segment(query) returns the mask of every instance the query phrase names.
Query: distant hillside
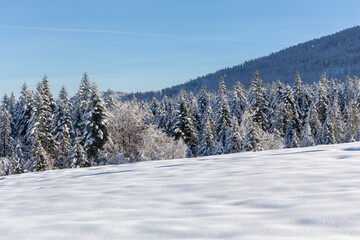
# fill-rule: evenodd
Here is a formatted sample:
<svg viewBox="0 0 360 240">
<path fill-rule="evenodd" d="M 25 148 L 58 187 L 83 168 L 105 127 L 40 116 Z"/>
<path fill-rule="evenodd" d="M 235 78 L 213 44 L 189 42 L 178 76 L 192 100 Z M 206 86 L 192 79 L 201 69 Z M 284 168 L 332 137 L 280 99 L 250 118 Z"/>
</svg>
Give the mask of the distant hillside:
<svg viewBox="0 0 360 240">
<path fill-rule="evenodd" d="M 267 56 L 247 61 L 242 64 L 233 67 L 225 68 L 179 85 L 171 87 L 155 92 L 151 92 L 135 93 L 135 96 L 140 99 L 150 99 L 154 96 L 160 97 L 164 95 L 172 96 L 177 94 L 180 89 L 197 93 L 203 85 L 207 86 L 209 91 L 215 91 L 217 86 L 220 75 L 224 76 L 227 87 L 232 87 L 236 81 L 240 81 L 247 87 L 256 69 L 259 70 L 261 76 L 264 82 L 270 82 L 279 79 L 286 83 L 292 84 L 294 80 L 296 70 L 299 70 L 304 83 L 311 83 L 318 80 L 323 72 L 326 72 L 329 78 L 337 78 L 341 80 L 345 79 L 345 75 L 360 75 L 360 27 L 358 26 L 341 31 L 337 33 L 316 39 L 287 48 Z"/>
</svg>

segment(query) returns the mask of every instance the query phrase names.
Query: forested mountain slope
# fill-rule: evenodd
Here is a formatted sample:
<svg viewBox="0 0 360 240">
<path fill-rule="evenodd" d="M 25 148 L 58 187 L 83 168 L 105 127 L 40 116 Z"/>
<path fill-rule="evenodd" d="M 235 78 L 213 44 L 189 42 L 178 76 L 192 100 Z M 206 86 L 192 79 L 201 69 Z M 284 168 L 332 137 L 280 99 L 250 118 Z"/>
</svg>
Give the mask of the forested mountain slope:
<svg viewBox="0 0 360 240">
<path fill-rule="evenodd" d="M 346 75 L 360 75 L 360 27 L 356 26 L 331 35 L 326 36 L 293 46 L 267 56 L 247 61 L 239 65 L 222 69 L 179 85 L 167 88 L 157 92 L 136 93 L 135 96 L 139 99 L 151 99 L 154 95 L 160 97 L 164 95 L 170 96 L 177 95 L 180 89 L 196 93 L 200 90 L 202 85 L 207 86 L 209 91 L 215 91 L 220 76 L 223 74 L 227 87 L 232 87 L 236 81 L 241 81 L 247 88 L 254 73 L 257 69 L 265 82 L 271 82 L 279 79 L 283 82 L 293 84 L 296 70 L 300 72 L 304 83 L 311 83 L 319 80 L 322 73 L 326 71 L 328 78 L 336 78 L 343 81 Z"/>
</svg>

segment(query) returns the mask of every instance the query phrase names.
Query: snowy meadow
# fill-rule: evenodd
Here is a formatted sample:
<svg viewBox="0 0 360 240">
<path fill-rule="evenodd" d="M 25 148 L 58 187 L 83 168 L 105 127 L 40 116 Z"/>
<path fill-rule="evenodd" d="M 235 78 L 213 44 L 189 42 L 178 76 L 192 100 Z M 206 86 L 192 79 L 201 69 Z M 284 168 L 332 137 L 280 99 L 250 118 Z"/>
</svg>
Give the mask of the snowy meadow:
<svg viewBox="0 0 360 240">
<path fill-rule="evenodd" d="M 1 239 L 7 240 L 14 239 L 75 239 L 253 239 L 360 239 L 360 146 L 359 142 L 327 146 L 323 145 L 313 147 L 240 153 L 207 157 L 104 166 L 76 169 L 69 169 L 4 176 L 0 178 L 0 225 Z"/>
</svg>

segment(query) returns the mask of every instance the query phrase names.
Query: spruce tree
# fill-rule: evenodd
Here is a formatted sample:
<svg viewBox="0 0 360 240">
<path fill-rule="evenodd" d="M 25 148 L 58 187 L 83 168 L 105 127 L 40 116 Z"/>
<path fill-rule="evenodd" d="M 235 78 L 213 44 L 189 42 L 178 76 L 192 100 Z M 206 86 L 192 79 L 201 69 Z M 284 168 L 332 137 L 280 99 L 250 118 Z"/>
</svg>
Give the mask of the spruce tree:
<svg viewBox="0 0 360 240">
<path fill-rule="evenodd" d="M 232 126 L 230 131 L 230 135 L 228 138 L 228 140 L 226 148 L 226 153 L 233 153 L 240 152 L 242 149 L 242 138 L 240 132 L 239 124 L 237 119 L 236 116 L 233 116 L 232 122 Z"/>
<path fill-rule="evenodd" d="M 227 139 L 230 133 L 231 123 L 230 107 L 229 106 L 227 97 L 226 88 L 223 78 L 224 77 L 221 77 L 219 82 L 219 86 L 216 107 L 216 119 L 215 130 L 217 138 L 217 143 L 216 152 L 217 154 L 221 154 L 226 153 L 226 145 L 228 141 Z"/>
<path fill-rule="evenodd" d="M 87 73 L 84 73 L 81 82 L 79 89 L 75 97 L 74 102 L 74 107 L 72 117 L 73 124 L 73 128 L 74 132 L 78 132 L 81 140 L 81 143 L 83 146 L 85 137 L 86 127 L 83 123 L 85 118 L 88 114 L 87 110 L 88 110 L 87 106 L 88 106 L 90 100 L 91 94 L 91 84 L 88 76 Z"/>
<path fill-rule="evenodd" d="M 84 142 L 84 149 L 87 153 L 87 157 L 92 161 L 92 163 L 98 164 L 98 159 L 97 159 L 99 151 L 104 149 L 103 148 L 108 139 L 107 117 L 105 105 L 97 89 L 97 86 L 94 84 L 91 89 L 91 96 L 89 100 L 88 105 L 86 109 L 86 114 L 83 121 L 81 125 L 84 126 L 85 131 L 83 140 Z"/>
<path fill-rule="evenodd" d="M 230 107 L 232 115 L 236 117 L 239 120 L 237 121 L 241 121 L 243 113 L 244 113 L 247 101 L 246 96 L 246 92 L 244 87 L 239 81 L 235 84 L 233 92 L 233 97 L 231 101 Z"/>
<path fill-rule="evenodd" d="M 284 121 L 285 115 L 284 117 L 285 110 L 284 112 L 285 105 L 284 101 L 285 97 L 284 98 L 285 92 L 285 87 L 283 83 L 279 80 L 277 80 L 273 85 L 273 89 L 272 98 L 270 104 L 270 109 L 269 126 L 270 124 L 269 132 L 278 134 L 283 137 L 285 134 Z"/>
<path fill-rule="evenodd" d="M 202 117 L 201 128 L 202 130 L 200 136 L 200 141 L 199 145 L 198 156 L 208 156 L 214 154 L 215 149 L 216 145 L 216 137 L 214 129 L 214 122 L 212 116 L 213 115 L 211 106 L 209 104 L 207 107 L 207 111 L 203 113 Z"/>
<path fill-rule="evenodd" d="M 261 79 L 258 71 L 256 71 L 252 79 L 250 84 L 250 88 L 248 97 L 248 101 L 251 109 L 254 114 L 253 117 L 253 121 L 259 124 L 259 125 L 263 130 L 267 130 L 269 128 L 268 121 L 267 112 L 269 111 L 268 107 L 268 103 L 264 95 L 264 89 L 262 85 L 262 81 Z"/>
<path fill-rule="evenodd" d="M 20 174 L 21 172 L 20 158 L 16 155 L 13 153 L 11 157 L 11 174 Z"/>
<path fill-rule="evenodd" d="M 0 119 L 0 156 L 5 157 L 9 157 L 11 156 L 13 151 L 12 142 L 13 140 L 11 136 L 11 126 L 8 112 L 7 107 L 6 98 L 4 97 L 1 108 Z"/>
<path fill-rule="evenodd" d="M 284 94 L 283 96 L 284 98 L 282 102 L 284 104 L 282 109 L 283 123 L 283 129 L 285 133 L 287 128 L 290 123 L 291 127 L 295 130 L 297 135 L 299 134 L 301 129 L 301 125 L 297 109 L 296 110 L 296 105 L 291 88 L 288 84 L 285 88 Z"/>
<path fill-rule="evenodd" d="M 317 111 L 315 103 L 313 102 L 310 107 L 309 112 L 309 123 L 311 128 L 312 136 L 315 142 L 315 144 L 321 144 L 323 126 L 319 118 L 318 111 Z"/>
<path fill-rule="evenodd" d="M 158 101 L 155 96 L 152 99 L 151 106 L 150 104 L 150 109 L 152 113 L 153 117 L 153 124 L 157 126 L 159 125 L 159 120 L 158 111 L 159 105 Z"/>
<path fill-rule="evenodd" d="M 344 141 L 345 137 L 344 131 L 345 125 L 344 127 L 344 122 L 340 108 L 339 104 L 338 103 L 338 99 L 336 95 L 329 109 L 328 110 L 328 117 L 330 121 L 331 121 L 333 126 L 334 134 L 336 141 L 336 143 L 340 143 Z"/>
<path fill-rule="evenodd" d="M 315 145 L 315 142 L 311 131 L 311 127 L 309 122 L 310 120 L 308 119 L 310 118 L 306 119 L 305 124 L 302 128 L 301 135 L 301 141 L 300 146 L 302 147 L 306 147 Z"/>
<path fill-rule="evenodd" d="M 175 117 L 173 120 L 173 130 L 176 141 L 181 137 L 188 146 L 187 157 L 192 157 L 196 156 L 198 149 L 198 139 L 194 116 L 193 116 L 186 98 L 186 94 L 184 90 L 181 90 L 178 99 L 178 105 L 175 113 Z"/>
<path fill-rule="evenodd" d="M 259 134 L 260 136 L 260 128 L 256 122 L 252 122 L 251 119 L 248 123 L 243 146 L 243 151 L 253 151 L 251 152 L 261 151 L 263 150 L 263 146 L 262 148 Z"/>
<path fill-rule="evenodd" d="M 56 155 L 56 151 L 57 145 L 53 135 L 52 136 L 52 131 L 54 112 L 56 108 L 56 103 L 53 97 L 48 83 L 48 79 L 46 75 L 45 75 L 41 82 L 37 86 L 37 91 L 35 97 L 35 102 L 33 103 L 33 107 L 37 111 L 33 111 L 33 115 L 35 114 L 36 116 L 31 116 L 32 119 L 28 120 L 31 122 L 33 128 L 36 126 L 38 132 L 38 136 L 45 153 L 49 159 L 49 162 L 51 165 L 54 164 L 54 160 Z"/>
<path fill-rule="evenodd" d="M 299 139 L 296 131 L 292 124 L 289 123 L 286 130 L 285 139 L 285 147 L 288 148 L 295 148 L 300 146 Z"/>
<path fill-rule="evenodd" d="M 15 126 L 13 133 L 13 137 L 17 137 L 21 138 L 24 145 L 30 145 L 31 143 L 25 136 L 29 129 L 30 122 L 29 121 L 32 115 L 31 114 L 34 101 L 34 97 L 32 92 L 28 90 L 27 85 L 23 84 L 21 92 L 21 95 L 16 105 L 16 114 L 13 115 L 12 118 L 13 125 Z"/>
<path fill-rule="evenodd" d="M 86 156 L 86 154 L 83 147 L 82 146 L 79 137 L 76 136 L 74 139 L 73 147 L 71 151 L 71 155 L 69 159 L 70 167 L 73 168 L 81 168 L 90 166 L 90 164 Z"/>
<path fill-rule="evenodd" d="M 113 91 L 112 91 L 109 89 L 108 89 L 105 95 L 105 100 L 104 98 L 105 105 L 108 110 L 112 110 L 115 106 L 115 101 L 113 97 Z"/>
<path fill-rule="evenodd" d="M 38 83 L 37 90 L 35 97 L 35 101 L 33 102 L 31 116 L 29 120 L 30 125 L 28 131 L 29 129 L 27 136 L 29 136 L 30 140 L 34 142 L 34 135 L 36 131 L 42 148 L 46 157 L 49 161 L 48 163 L 52 166 L 55 162 L 57 144 L 52 134 L 52 130 L 53 116 L 54 112 L 53 108 L 56 107 L 56 104 L 52 102 L 52 96 L 48 85 L 46 75 L 42 82 Z"/>
<path fill-rule="evenodd" d="M 36 130 L 34 137 L 34 139 L 32 149 L 32 155 L 33 169 L 36 171 L 44 171 L 49 169 L 50 167 L 49 159 L 48 158 L 43 147 L 42 148 L 41 140 L 40 140 L 38 132 Z"/>
<path fill-rule="evenodd" d="M 349 103 L 345 105 L 345 130 L 345 142 L 352 142 L 356 141 L 357 131 L 360 125 L 360 112 L 355 103 L 352 99 Z"/>
<path fill-rule="evenodd" d="M 325 144 L 335 144 L 336 142 L 335 134 L 334 129 L 334 125 L 333 127 L 332 122 L 328 116 L 325 121 L 323 125 L 322 138 L 322 143 Z"/>
<path fill-rule="evenodd" d="M 72 106 L 68 98 L 66 89 L 63 86 L 60 92 L 59 98 L 55 112 L 54 117 L 52 124 L 52 133 L 57 144 L 56 167 L 60 168 L 69 167 L 67 161 L 69 157 L 69 152 L 71 148 L 72 143 L 71 132 L 72 126 L 71 121 L 71 117 L 70 113 L 72 108 Z"/>
<path fill-rule="evenodd" d="M 12 164 L 12 174 L 17 174 L 22 172 L 25 165 L 25 160 L 26 160 L 23 153 L 21 143 L 19 138 L 13 141 L 14 150 L 11 158 Z"/>
<path fill-rule="evenodd" d="M 329 88 L 328 81 L 326 73 L 323 73 L 321 77 L 317 91 L 316 108 L 318 112 L 320 122 L 321 122 L 323 125 L 327 117 L 327 111 L 329 104 Z"/>
</svg>

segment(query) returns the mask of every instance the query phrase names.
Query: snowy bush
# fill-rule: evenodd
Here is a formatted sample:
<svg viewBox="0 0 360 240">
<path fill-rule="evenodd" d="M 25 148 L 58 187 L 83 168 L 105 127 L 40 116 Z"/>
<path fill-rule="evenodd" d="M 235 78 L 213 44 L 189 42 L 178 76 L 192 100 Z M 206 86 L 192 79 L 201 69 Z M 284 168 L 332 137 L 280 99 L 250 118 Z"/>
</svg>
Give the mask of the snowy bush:
<svg viewBox="0 0 360 240">
<path fill-rule="evenodd" d="M 10 159 L 6 158 L 0 158 L 0 176 L 9 174 L 11 169 L 11 163 Z"/>
<path fill-rule="evenodd" d="M 129 102 L 117 102 L 114 109 L 109 116 L 109 132 L 111 139 L 105 147 L 106 154 L 112 159 L 117 159 L 116 155 L 120 153 L 124 156 L 118 161 L 150 160 L 179 158 L 183 157 L 186 147 L 182 141 L 176 141 L 172 138 L 168 136 L 155 126 L 146 124 L 147 117 L 145 111 L 142 111 L 135 101 Z"/>
<path fill-rule="evenodd" d="M 185 157 L 185 154 L 187 147 L 183 140 L 181 139 L 175 141 L 174 139 L 168 136 L 163 132 L 153 126 L 149 126 L 144 132 L 142 144 L 140 150 L 140 160 L 161 160 L 168 159 L 181 158 Z"/>
</svg>

